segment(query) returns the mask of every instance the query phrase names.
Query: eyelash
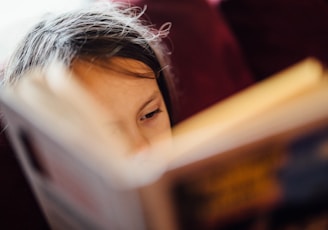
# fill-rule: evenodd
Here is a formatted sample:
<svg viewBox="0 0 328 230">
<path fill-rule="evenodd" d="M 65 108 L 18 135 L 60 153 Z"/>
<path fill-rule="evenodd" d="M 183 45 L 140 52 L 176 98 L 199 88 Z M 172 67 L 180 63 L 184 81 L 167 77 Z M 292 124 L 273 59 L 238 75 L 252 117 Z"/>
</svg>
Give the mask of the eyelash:
<svg viewBox="0 0 328 230">
<path fill-rule="evenodd" d="M 160 108 L 157 108 L 157 109 L 151 112 L 146 114 L 140 118 L 140 121 L 145 121 L 145 120 L 153 118 L 155 115 L 161 112 L 162 112 Z"/>
</svg>

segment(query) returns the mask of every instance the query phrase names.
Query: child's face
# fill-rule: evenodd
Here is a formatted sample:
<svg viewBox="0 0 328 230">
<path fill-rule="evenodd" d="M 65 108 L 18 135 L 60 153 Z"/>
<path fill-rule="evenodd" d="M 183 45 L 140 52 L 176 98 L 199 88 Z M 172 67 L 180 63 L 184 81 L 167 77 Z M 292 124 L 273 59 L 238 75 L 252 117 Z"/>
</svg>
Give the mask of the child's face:
<svg viewBox="0 0 328 230">
<path fill-rule="evenodd" d="M 72 70 L 83 84 L 87 85 L 87 87 L 97 99 L 112 114 L 108 118 L 105 125 L 115 124 L 114 126 L 120 129 L 128 139 L 129 143 L 131 142 L 131 152 L 137 152 L 145 150 L 150 147 L 162 138 L 169 138 L 171 134 L 171 129 L 167 110 L 153 72 L 148 66 L 141 62 L 131 59 L 115 57 L 106 63 L 107 67 L 80 60 L 75 61 L 72 66 Z M 144 77 L 136 77 L 137 74 Z"/>
</svg>

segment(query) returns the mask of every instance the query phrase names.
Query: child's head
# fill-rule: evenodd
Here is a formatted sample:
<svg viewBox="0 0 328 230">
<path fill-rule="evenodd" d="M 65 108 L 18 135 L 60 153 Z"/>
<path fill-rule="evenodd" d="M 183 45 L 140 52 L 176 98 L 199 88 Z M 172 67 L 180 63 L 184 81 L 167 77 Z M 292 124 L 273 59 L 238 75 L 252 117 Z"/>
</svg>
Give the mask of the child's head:
<svg viewBox="0 0 328 230">
<path fill-rule="evenodd" d="M 117 116 L 117 122 L 123 122 L 127 132 L 131 132 L 132 139 L 136 139 L 138 135 L 143 135 L 144 142 L 149 142 L 152 136 L 170 127 L 170 119 L 172 119 L 171 97 L 172 89 L 172 78 L 167 60 L 167 51 L 163 45 L 161 39 L 168 34 L 168 28 L 157 31 L 140 18 L 144 12 L 139 8 L 129 8 L 115 4 L 110 4 L 105 7 L 99 7 L 76 11 L 54 16 L 48 16 L 36 25 L 27 35 L 20 44 L 9 62 L 5 72 L 3 84 L 14 84 L 32 68 L 46 68 L 53 59 L 62 61 L 66 67 L 76 73 L 79 79 L 86 83 L 93 92 L 107 101 L 109 109 L 112 109 Z"/>
</svg>

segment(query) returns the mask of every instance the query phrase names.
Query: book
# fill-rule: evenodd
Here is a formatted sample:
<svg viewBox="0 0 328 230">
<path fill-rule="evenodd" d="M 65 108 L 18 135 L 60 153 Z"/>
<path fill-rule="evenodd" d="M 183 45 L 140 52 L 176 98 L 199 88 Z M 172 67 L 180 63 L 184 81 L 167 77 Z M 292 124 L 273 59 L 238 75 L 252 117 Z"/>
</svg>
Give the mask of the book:
<svg viewBox="0 0 328 230">
<path fill-rule="evenodd" d="M 288 229 L 300 226 L 304 229 L 327 229 L 328 225 L 328 102 L 328 78 L 325 67 L 317 60 L 309 58 L 216 104 L 173 127 L 171 145 L 163 149 L 161 142 L 147 154 L 141 155 L 127 154 L 125 135 L 113 135 L 98 121 L 109 115 L 88 93 L 86 89 L 73 80 L 69 73 L 57 63 L 51 66 L 47 72 L 32 71 L 14 86 L 4 88 L 0 95 L 1 111 L 8 126 L 6 130 L 15 149 L 24 171 L 50 225 L 54 229 L 236 229 Z"/>
</svg>

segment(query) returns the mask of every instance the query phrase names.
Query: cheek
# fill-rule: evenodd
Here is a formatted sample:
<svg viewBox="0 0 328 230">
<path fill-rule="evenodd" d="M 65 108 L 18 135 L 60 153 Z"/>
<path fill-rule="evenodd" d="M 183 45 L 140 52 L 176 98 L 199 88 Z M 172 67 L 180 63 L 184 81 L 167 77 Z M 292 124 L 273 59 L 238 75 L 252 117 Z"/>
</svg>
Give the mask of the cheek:
<svg viewBox="0 0 328 230">
<path fill-rule="evenodd" d="M 144 134 L 147 138 L 149 142 L 153 142 L 158 140 L 159 139 L 167 138 L 171 138 L 171 128 L 169 118 L 167 114 L 162 114 L 162 115 L 152 121 L 149 122 L 143 125 L 142 129 Z"/>
<path fill-rule="evenodd" d="M 160 127 L 161 127 L 161 132 L 160 130 L 161 135 L 167 137 L 169 136 L 171 139 L 171 128 L 169 118 L 168 116 L 164 119 L 163 120 Z"/>
</svg>

